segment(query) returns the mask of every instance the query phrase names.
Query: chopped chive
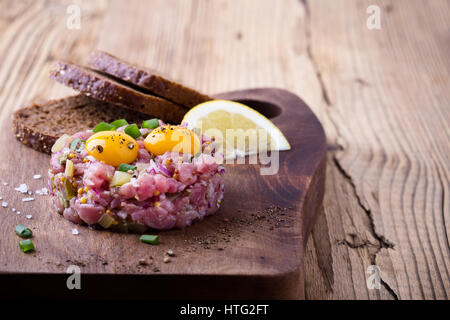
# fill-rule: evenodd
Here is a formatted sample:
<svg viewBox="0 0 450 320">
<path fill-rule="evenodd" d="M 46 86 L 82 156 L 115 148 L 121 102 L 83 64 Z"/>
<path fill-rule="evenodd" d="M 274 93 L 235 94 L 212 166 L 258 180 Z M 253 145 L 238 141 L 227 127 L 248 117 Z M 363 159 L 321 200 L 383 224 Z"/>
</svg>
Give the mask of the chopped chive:
<svg viewBox="0 0 450 320">
<path fill-rule="evenodd" d="M 79 153 L 83 150 L 86 143 L 86 141 L 81 139 L 77 139 L 73 140 L 70 146 L 70 149 L 78 153 Z"/>
<path fill-rule="evenodd" d="M 123 126 L 128 125 L 128 122 L 124 119 L 119 119 L 117 120 L 116 120 L 110 123 L 111 125 L 115 127 L 115 129 L 116 129 Z"/>
<path fill-rule="evenodd" d="M 33 251 L 35 248 L 33 243 L 31 239 L 27 239 L 19 242 L 19 246 L 22 252 L 26 252 Z"/>
<path fill-rule="evenodd" d="M 106 131 L 115 130 L 115 127 L 112 125 L 105 122 L 100 122 L 93 130 L 94 134 L 95 133 L 103 131 Z"/>
<path fill-rule="evenodd" d="M 117 169 L 118 171 L 127 172 L 130 170 L 134 171 L 135 169 L 136 171 L 137 167 L 132 165 L 122 163 Z"/>
<path fill-rule="evenodd" d="M 137 125 L 136 124 L 132 124 L 125 127 L 125 128 L 124 132 L 129 135 L 135 139 L 142 135 L 141 134 Z"/>
<path fill-rule="evenodd" d="M 152 119 L 151 119 L 143 121 L 142 125 L 142 129 L 143 128 L 153 129 L 159 127 L 159 123 L 158 119 L 154 118 Z"/>
<path fill-rule="evenodd" d="M 15 230 L 14 230 L 17 235 L 23 238 L 28 238 L 32 236 L 32 230 L 21 224 L 20 224 L 16 226 Z"/>
<path fill-rule="evenodd" d="M 143 235 L 140 237 L 140 241 L 144 243 L 155 245 L 157 245 L 159 240 L 159 237 L 156 235 Z"/>
</svg>

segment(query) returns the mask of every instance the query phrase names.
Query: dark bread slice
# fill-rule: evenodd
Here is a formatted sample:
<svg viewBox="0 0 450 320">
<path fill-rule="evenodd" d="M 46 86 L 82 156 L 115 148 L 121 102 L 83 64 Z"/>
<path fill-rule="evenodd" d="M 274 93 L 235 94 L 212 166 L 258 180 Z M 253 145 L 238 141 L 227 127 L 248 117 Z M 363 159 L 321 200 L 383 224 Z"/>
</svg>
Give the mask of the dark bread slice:
<svg viewBox="0 0 450 320">
<path fill-rule="evenodd" d="M 149 91 L 157 95 L 186 107 L 191 108 L 198 104 L 207 101 L 214 99 L 180 84 L 167 79 L 167 78 L 157 74 L 153 70 L 132 64 L 105 52 L 97 50 L 91 53 L 88 63 L 93 68 Z"/>
<path fill-rule="evenodd" d="M 94 128 L 100 121 L 111 122 L 115 120 L 124 118 L 130 123 L 137 123 L 139 127 L 142 121 L 151 118 L 151 116 L 103 102 L 81 95 L 71 96 L 57 100 L 52 100 L 39 104 L 33 104 L 18 110 L 13 114 L 12 127 L 14 133 L 19 140 L 26 145 L 36 150 L 46 153 L 50 153 L 51 148 L 57 139 L 65 133 L 69 134 L 73 134 L 80 131 Z"/>
<path fill-rule="evenodd" d="M 55 80 L 82 93 L 95 99 L 103 101 L 136 111 L 154 116 L 167 122 L 176 123 L 180 123 L 187 110 L 179 105 L 153 95 L 140 92 L 127 85 L 125 85 L 114 79 L 94 70 L 68 62 L 58 61 L 51 71 L 50 77 Z"/>
</svg>

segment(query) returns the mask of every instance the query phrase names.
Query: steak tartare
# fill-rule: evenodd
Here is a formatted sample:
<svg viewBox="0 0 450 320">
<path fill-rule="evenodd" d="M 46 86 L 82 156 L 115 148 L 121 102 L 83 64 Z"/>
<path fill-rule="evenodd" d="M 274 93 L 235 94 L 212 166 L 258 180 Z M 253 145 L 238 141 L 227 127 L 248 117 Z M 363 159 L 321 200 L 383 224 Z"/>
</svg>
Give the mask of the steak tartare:
<svg viewBox="0 0 450 320">
<path fill-rule="evenodd" d="M 53 145 L 49 173 L 49 179 L 52 203 L 56 211 L 72 222 L 123 232 L 143 232 L 148 228 L 163 230 L 188 227 L 194 221 L 216 212 L 220 206 L 224 191 L 224 167 L 216 161 L 215 151 L 211 139 L 203 135 L 199 139 L 194 133 L 183 126 L 169 126 L 156 119 L 145 121 L 140 129 L 135 124 L 129 125 L 123 118 L 110 124 L 101 123 L 92 130 L 79 132 L 71 136 L 65 134 Z M 179 137 L 188 138 L 188 144 L 182 143 Z"/>
</svg>

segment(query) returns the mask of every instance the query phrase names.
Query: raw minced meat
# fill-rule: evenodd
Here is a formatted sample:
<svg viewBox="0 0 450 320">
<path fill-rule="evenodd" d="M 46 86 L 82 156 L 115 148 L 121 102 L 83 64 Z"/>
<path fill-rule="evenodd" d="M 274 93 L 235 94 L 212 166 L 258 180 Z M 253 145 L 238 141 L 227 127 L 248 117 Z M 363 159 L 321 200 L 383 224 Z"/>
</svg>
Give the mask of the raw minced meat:
<svg viewBox="0 0 450 320">
<path fill-rule="evenodd" d="M 224 167 L 216 161 L 214 150 L 204 151 L 212 148 L 211 140 L 203 135 L 201 139 L 203 152 L 195 156 L 173 152 L 169 152 L 156 156 L 148 152 L 144 146 L 144 138 L 149 130 L 141 129 L 142 136 L 136 139 L 139 145 L 138 158 L 130 164 L 138 168 L 132 172 L 132 177 L 130 181 L 120 186 L 110 188 L 110 182 L 116 171 L 116 167 L 103 163 L 90 156 L 84 148 L 78 152 L 70 149 L 71 142 L 76 139 L 86 140 L 93 134 L 92 130 L 79 132 L 66 139 L 59 151 L 52 153 L 49 174 L 52 203 L 56 210 L 67 219 L 75 223 L 93 225 L 97 225 L 119 231 L 145 232 L 146 228 L 165 230 L 173 228 L 181 228 L 191 225 L 193 221 L 201 219 L 216 212 L 220 206 L 224 191 Z M 73 176 L 65 174 L 67 158 L 73 163 Z M 123 131 L 122 127 L 117 131 Z"/>
</svg>

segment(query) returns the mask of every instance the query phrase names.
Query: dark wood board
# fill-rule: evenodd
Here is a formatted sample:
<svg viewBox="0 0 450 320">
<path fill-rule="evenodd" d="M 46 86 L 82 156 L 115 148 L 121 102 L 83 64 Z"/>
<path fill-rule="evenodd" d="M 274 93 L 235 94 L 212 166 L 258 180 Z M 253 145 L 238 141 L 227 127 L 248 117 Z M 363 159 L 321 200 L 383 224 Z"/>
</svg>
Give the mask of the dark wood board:
<svg viewBox="0 0 450 320">
<path fill-rule="evenodd" d="M 9 131 L 1 136 L 0 183 L 6 181 L 9 186 L 0 185 L 0 196 L 9 203 L 7 208 L 0 208 L 0 233 L 0 293 L 7 296 L 21 291 L 21 285 L 27 285 L 30 294 L 64 297 L 185 298 L 304 298 L 304 251 L 308 236 L 320 210 L 324 193 L 326 157 L 326 138 L 322 127 L 317 118 L 302 100 L 288 91 L 270 88 L 235 91 L 216 95 L 217 98 L 241 101 L 269 116 L 291 142 L 292 150 L 279 152 L 279 174 L 263 176 L 259 172 L 259 165 L 241 164 L 227 165 L 225 198 L 218 213 L 185 229 L 159 232 L 161 243 L 157 246 L 141 244 L 137 234 L 119 234 L 108 231 L 91 230 L 71 223 L 52 211 L 47 196 L 33 195 L 36 201 L 24 203 L 20 200 L 25 196 L 14 190 L 20 183 L 26 183 L 33 191 L 46 186 L 49 156 L 36 152 L 16 141 Z M 12 232 L 18 223 L 26 224 L 33 230 L 36 253 L 24 254 L 18 248 L 19 238 Z M 67 267 L 73 264 L 78 265 L 82 273 L 82 290 L 70 290 L 66 289 Z M 163 263 L 164 253 L 171 248 L 176 256 L 168 263 Z M 33 174 L 41 174 L 43 179 L 33 180 Z M 78 228 L 79 235 L 71 235 L 72 228 Z M 7 120 L 2 123 L 2 128 L 11 128 Z M 148 265 L 139 265 L 139 259 L 145 259 Z M 25 214 L 33 214 L 32 220 L 25 219 Z M 21 211 L 20 215 L 12 212 L 13 207 Z M 151 287 L 159 290 L 147 290 Z"/>
</svg>

